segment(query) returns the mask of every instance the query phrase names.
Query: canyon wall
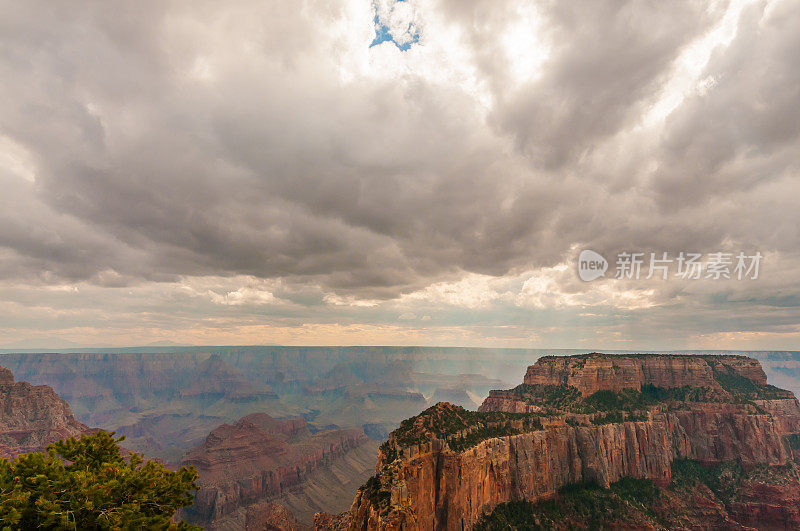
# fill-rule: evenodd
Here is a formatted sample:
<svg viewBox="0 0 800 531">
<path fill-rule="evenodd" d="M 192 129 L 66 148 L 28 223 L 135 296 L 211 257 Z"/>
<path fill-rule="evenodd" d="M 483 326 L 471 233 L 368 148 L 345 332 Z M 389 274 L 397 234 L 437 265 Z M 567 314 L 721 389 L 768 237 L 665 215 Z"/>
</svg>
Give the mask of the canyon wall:
<svg viewBox="0 0 800 531">
<path fill-rule="evenodd" d="M 193 522 L 207 525 L 246 506 L 277 496 L 304 481 L 309 474 L 321 467 L 327 466 L 353 449 L 369 441 L 361 429 L 327 430 L 312 435 L 303 418 L 279 420 L 262 413 L 247 415 L 234 424 L 221 426 L 212 431 L 201 445 L 187 453 L 182 461 L 183 465 L 196 467 L 200 476 L 199 485 L 194 504 L 183 512 L 183 518 Z"/>
<path fill-rule="evenodd" d="M 630 356 L 591 354 L 574 356 L 545 356 L 529 367 L 524 378 L 524 383 L 531 385 L 566 385 L 577 388 L 585 397 L 598 391 L 607 390 L 618 392 L 624 389 L 639 389 L 643 385 L 671 388 L 686 386 L 720 389 L 714 374 L 715 367 L 720 366 L 759 385 L 767 385 L 767 378 L 758 360 L 741 356 L 700 356 L 678 355 L 652 356 L 648 355 Z"/>
<path fill-rule="evenodd" d="M 211 430 L 225 423 L 230 424 L 253 412 L 266 412 L 276 417 L 303 416 L 316 427 L 363 427 L 372 435 L 382 439 L 403 419 L 428 406 L 425 396 L 433 393 L 430 383 L 446 377 L 427 373 L 416 383 L 419 373 L 412 371 L 415 349 L 308 348 L 296 347 L 212 347 L 154 349 L 124 349 L 120 351 L 57 353 L 0 353 L 0 364 L 9 366 L 19 379 L 50 386 L 69 403 L 80 422 L 125 435 L 127 448 L 177 465 L 186 451 L 200 444 Z M 490 380 L 476 376 L 463 381 L 464 388 L 483 396 L 493 385 Z M 461 382 L 457 377 L 450 377 L 450 382 Z"/>
<path fill-rule="evenodd" d="M 413 529 L 469 529 L 479 517 L 501 503 L 521 499 L 537 501 L 554 497 L 560 488 L 568 484 L 594 481 L 603 486 L 627 476 L 651 479 L 662 486 L 669 485 L 671 477 L 671 460 L 681 457 L 711 463 L 737 459 L 748 465 L 785 465 L 792 457 L 769 415 L 751 415 L 727 408 L 722 411 L 697 410 L 655 414 L 650 421 L 627 422 L 596 426 L 554 426 L 540 431 L 486 440 L 465 452 L 451 452 L 441 441 L 429 451 L 403 462 L 392 484 L 391 501 L 393 505 L 413 508 Z M 352 517 L 354 522 L 369 522 L 367 530 L 401 523 L 410 524 L 405 513 L 395 513 L 384 521 L 362 494 L 355 501 Z"/>
<path fill-rule="evenodd" d="M 647 478 L 663 489 L 671 485 L 673 460 L 687 458 L 708 465 L 735 461 L 748 470 L 763 465 L 779 474 L 795 465 L 787 437 L 800 431 L 800 406 L 792 394 L 769 386 L 757 361 L 741 357 L 639 356 L 586 355 L 562 358 L 544 357 L 528 369 L 524 384 L 531 386 L 559 386 L 587 398 L 599 391 L 620 391 L 650 385 L 663 389 L 702 388 L 713 401 L 679 401 L 672 398 L 659 403 L 648 403 L 635 413 L 637 420 L 603 421 L 600 414 L 573 414 L 565 410 L 546 418 L 538 416 L 541 428 L 505 436 L 495 436 L 485 424 L 471 431 L 485 436 L 467 449 L 453 450 L 454 444 L 470 434 L 464 419 L 497 418 L 499 414 L 515 420 L 545 409 L 542 405 L 525 403 L 514 391 L 494 393 L 482 407 L 482 413 L 469 413 L 444 402 L 403 425 L 379 451 L 375 478 L 361 489 L 347 515 L 318 515 L 317 529 L 471 529 L 481 516 L 491 512 L 498 504 L 518 500 L 537 501 L 555 498 L 560 488 L 574 483 L 595 482 L 604 488 L 624 477 Z M 800 525 L 792 506 L 791 485 L 797 485 L 797 478 L 787 477 L 778 487 L 757 481 L 746 484 L 737 506 L 730 507 L 731 514 L 742 522 L 748 510 L 771 513 L 776 527 Z M 750 400 L 748 396 L 774 397 Z M 439 426 L 423 418 L 437 419 Z M 506 428 L 519 421 L 508 420 Z"/>
<path fill-rule="evenodd" d="M 75 419 L 68 404 L 62 399 L 48 386 L 33 386 L 26 382 L 15 382 L 11 370 L 0 366 L 0 458 L 11 458 L 24 453 L 44 451 L 47 445 L 57 440 L 79 435 L 90 429 Z"/>
</svg>

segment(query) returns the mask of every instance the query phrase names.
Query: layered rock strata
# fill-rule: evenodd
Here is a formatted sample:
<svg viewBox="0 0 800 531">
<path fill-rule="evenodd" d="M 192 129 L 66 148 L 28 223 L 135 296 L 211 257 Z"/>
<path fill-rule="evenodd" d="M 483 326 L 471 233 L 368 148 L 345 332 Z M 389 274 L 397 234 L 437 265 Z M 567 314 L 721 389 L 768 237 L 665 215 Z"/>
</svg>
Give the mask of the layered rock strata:
<svg viewBox="0 0 800 531">
<path fill-rule="evenodd" d="M 269 502 L 264 502 L 248 507 L 246 513 L 246 520 L 245 531 L 295 531 L 298 527 L 298 523 L 292 514 L 282 505 Z"/>
<path fill-rule="evenodd" d="M 196 494 L 193 506 L 184 511 L 183 518 L 196 523 L 209 524 L 232 512 L 267 498 L 273 497 L 300 483 L 313 471 L 330 463 L 368 440 L 361 429 L 328 430 L 311 434 L 303 418 L 279 420 L 262 413 L 250 414 L 231 425 L 225 424 L 212 431 L 201 445 L 188 452 L 182 460 L 182 464 L 195 466 L 199 473 L 200 488 Z"/>
<path fill-rule="evenodd" d="M 762 514 L 776 526 L 800 527 L 791 486 L 797 482 L 787 471 L 795 469 L 790 441 L 798 437 L 800 406 L 791 393 L 769 386 L 757 361 L 738 356 L 628 356 L 586 355 L 562 358 L 545 357 L 528 369 L 523 386 L 514 390 L 492 393 L 476 414 L 443 402 L 404 423 L 379 450 L 376 475 L 359 491 L 349 512 L 337 517 L 319 515 L 317 528 L 378 529 L 469 529 L 499 504 L 519 500 L 534 502 L 555 498 L 563 486 L 579 483 L 597 483 L 603 488 L 625 477 L 649 479 L 662 488 L 670 487 L 674 460 L 689 459 L 705 465 L 734 462 L 748 470 L 765 467 L 780 478 L 772 483 L 754 480 L 742 486 L 735 503 L 723 504 L 721 521 L 740 523 L 752 518 L 747 514 Z"/>
<path fill-rule="evenodd" d="M 47 445 L 55 441 L 73 436 L 89 431 L 88 427 L 77 421 L 73 415 L 67 402 L 62 399 L 48 386 L 33 386 L 26 382 L 15 382 L 11 371 L 4 367 L 0 367 L 0 458 L 12 458 L 24 453 L 44 451 Z"/>
<path fill-rule="evenodd" d="M 524 383 L 530 385 L 566 385 L 578 389 L 584 397 L 599 391 L 608 390 L 617 392 L 627 388 L 637 390 L 648 384 L 664 388 L 673 388 L 685 386 L 706 387 L 719 391 L 721 387 L 715 372 L 739 376 L 759 385 L 767 385 L 767 378 L 757 359 L 740 356 L 642 355 L 624 355 L 589 354 L 573 356 L 545 356 L 529 367 L 524 378 Z"/>
</svg>

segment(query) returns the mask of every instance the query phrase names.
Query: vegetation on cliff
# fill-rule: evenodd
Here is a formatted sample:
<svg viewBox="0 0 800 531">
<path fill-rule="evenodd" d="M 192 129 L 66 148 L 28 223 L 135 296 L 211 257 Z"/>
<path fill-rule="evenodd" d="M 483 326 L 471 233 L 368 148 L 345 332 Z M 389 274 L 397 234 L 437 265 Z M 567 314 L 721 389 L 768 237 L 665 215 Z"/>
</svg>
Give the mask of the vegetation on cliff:
<svg viewBox="0 0 800 531">
<path fill-rule="evenodd" d="M 428 442 L 433 438 L 445 440 L 453 451 L 460 451 L 476 445 L 486 439 L 517 434 L 542 429 L 542 425 L 538 415 L 521 413 L 495 412 L 476 412 L 446 403 L 440 403 L 425 410 L 417 416 L 404 420 L 399 428 L 391 433 L 391 438 L 400 449 Z M 393 451 L 387 446 L 385 454 Z"/>
<path fill-rule="evenodd" d="M 726 392 L 728 392 L 734 401 L 740 402 L 759 399 L 760 400 L 769 400 L 794 397 L 791 392 L 769 384 L 762 384 L 754 381 L 734 371 L 728 366 L 715 360 L 713 356 L 709 356 L 706 360 L 712 368 L 714 379 Z"/>
<path fill-rule="evenodd" d="M 649 529 L 698 528 L 737 528 L 736 521 L 756 524 L 750 503 L 768 503 L 772 508 L 773 522 L 792 522 L 797 509 L 789 509 L 784 513 L 783 507 L 796 503 L 796 489 L 800 479 L 800 470 L 796 462 L 781 466 L 759 466 L 746 470 L 736 461 L 712 464 L 705 464 L 689 459 L 678 459 L 672 462 L 672 482 L 668 487 L 660 488 L 647 479 L 623 478 L 604 489 L 593 483 L 572 484 L 562 488 L 554 499 L 535 503 L 520 501 L 501 504 L 476 522 L 474 531 L 495 531 L 513 529 L 520 531 L 551 529 L 611 529 L 626 528 Z"/>
<path fill-rule="evenodd" d="M 545 411 L 568 412 L 579 414 L 585 414 L 616 411 L 636 411 L 667 402 L 700 402 L 717 401 L 708 388 L 686 386 L 675 388 L 658 387 L 651 384 L 642 385 L 640 390 L 624 389 L 618 392 L 607 390 L 598 391 L 584 398 L 576 387 L 565 385 L 521 384 L 507 392 L 512 397 L 530 404 L 542 407 Z"/>
<path fill-rule="evenodd" d="M 755 404 L 754 400 L 785 398 L 788 392 L 771 385 L 760 385 L 740 375 L 722 370 L 714 372 L 715 378 L 725 393 L 721 393 L 708 387 L 685 386 L 672 388 L 660 387 L 650 384 L 642 385 L 640 389 L 626 389 L 616 392 L 609 390 L 598 391 L 586 397 L 582 397 L 579 389 L 567 385 L 521 384 L 508 391 L 493 391 L 493 396 L 506 397 L 541 408 L 543 415 L 552 416 L 565 413 L 582 414 L 605 414 L 605 418 L 618 418 L 618 421 L 629 420 L 628 416 L 636 416 L 642 418 L 641 412 L 658 405 L 663 405 L 673 409 L 686 407 L 687 403 L 698 402 L 712 402 L 723 403 L 727 402 Z M 624 413 L 629 415 L 607 416 L 608 413 Z"/>
<path fill-rule="evenodd" d="M 569 529 L 580 528 L 599 529 L 624 527 L 643 528 L 662 528 L 661 524 L 650 509 L 660 496 L 658 488 L 648 479 L 623 478 L 608 489 L 603 489 L 595 483 L 573 484 L 561 489 L 557 498 L 537 503 L 518 501 L 500 504 L 489 514 L 481 518 L 473 529 L 477 531 L 498 531 L 512 529 L 520 531 L 552 529 Z"/>
<path fill-rule="evenodd" d="M 172 523 L 171 519 L 178 509 L 191 505 L 193 498 L 190 492 L 195 489 L 197 475 L 194 469 L 184 467 L 177 471 L 167 471 L 161 463 L 146 461 L 135 452 L 125 459 L 118 444 L 124 437 L 115 438 L 107 432 L 101 431 L 95 434 L 58 441 L 48 447 L 47 454 L 39 453 L 24 454 L 13 460 L 0 460 L 0 526 L 4 529 L 200 529 L 184 523 Z"/>
<path fill-rule="evenodd" d="M 376 509 L 380 509 L 382 507 L 387 507 L 390 500 L 390 492 L 386 490 L 381 489 L 381 483 L 378 476 L 372 476 L 367 481 L 359 490 L 363 493 L 370 502 L 371 506 Z"/>
<path fill-rule="evenodd" d="M 687 490 L 699 484 L 706 486 L 721 500 L 727 504 L 733 500 L 737 493 L 745 476 L 745 472 L 741 465 L 735 461 L 709 465 L 705 465 L 695 460 L 687 459 L 678 459 L 672 462 L 672 488 L 676 490 Z"/>
<path fill-rule="evenodd" d="M 739 501 L 745 488 L 750 483 L 756 483 L 764 485 L 779 485 L 794 481 L 800 478 L 800 465 L 797 461 L 788 463 L 784 465 L 761 465 L 746 469 L 737 461 L 709 464 L 703 464 L 698 461 L 689 459 L 677 459 L 672 462 L 672 483 L 669 488 L 677 492 L 685 492 L 699 485 L 706 487 L 720 500 L 727 505 Z"/>
</svg>

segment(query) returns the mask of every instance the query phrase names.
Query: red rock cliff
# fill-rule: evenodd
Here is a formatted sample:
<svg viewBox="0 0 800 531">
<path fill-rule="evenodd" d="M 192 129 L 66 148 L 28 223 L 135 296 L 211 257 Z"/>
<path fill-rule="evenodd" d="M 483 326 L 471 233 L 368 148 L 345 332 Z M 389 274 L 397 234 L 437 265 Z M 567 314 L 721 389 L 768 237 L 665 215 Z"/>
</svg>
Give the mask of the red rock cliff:
<svg viewBox="0 0 800 531">
<path fill-rule="evenodd" d="M 507 430 L 520 416 L 507 416 L 502 407 L 518 412 L 521 402 L 510 395 L 494 399 L 493 408 L 483 413 L 470 413 L 449 404 L 440 404 L 398 429 L 379 453 L 375 479 L 360 489 L 348 514 L 333 518 L 322 514 L 317 520 L 317 528 L 470 530 L 477 520 L 501 503 L 517 500 L 536 501 L 553 498 L 563 485 L 594 480 L 603 487 L 625 476 L 650 479 L 664 488 L 670 484 L 672 460 L 685 457 L 707 464 L 736 461 L 746 468 L 791 464 L 793 457 L 786 436 L 797 432 L 800 407 L 793 396 L 768 385 L 758 362 L 737 356 L 708 360 L 686 356 L 616 357 L 600 355 L 542 359 L 527 371 L 526 385 L 572 386 L 584 397 L 601 390 L 638 389 L 648 384 L 663 388 L 703 388 L 703 393 L 688 395 L 713 398 L 663 401 L 636 413 L 642 420 L 606 421 L 590 415 L 565 413 L 546 418 L 540 416 L 541 427 L 512 435 L 492 436 L 492 428 L 483 425 L 478 433 L 467 424 L 477 418 L 510 419 L 498 425 Z M 778 528 L 800 527 L 800 519 L 790 505 L 794 497 L 787 490 L 757 482 L 745 486 L 739 505 L 729 509 L 741 522 L 750 509 L 774 516 L 768 522 Z M 483 436 L 464 447 L 470 430 Z M 754 400 L 742 398 L 749 392 L 774 398 Z M 798 480 L 789 478 L 785 485 L 796 485 Z M 428 423 L 424 416 L 437 420 Z"/>
<path fill-rule="evenodd" d="M 4 367 L 0 367 L 0 458 L 10 458 L 25 453 L 45 450 L 46 446 L 54 441 L 72 436 L 77 436 L 90 429 L 75 419 L 68 404 L 62 399 L 48 386 L 33 386 L 26 382 L 15 382 L 11 371 Z"/>
<path fill-rule="evenodd" d="M 200 487 L 193 506 L 184 512 L 188 520 L 201 523 L 209 523 L 222 516 L 264 498 L 276 495 L 301 482 L 309 472 L 365 442 L 367 438 L 361 429 L 329 430 L 311 435 L 303 418 L 279 420 L 262 413 L 247 415 L 232 425 L 223 425 L 212 431 L 201 445 L 188 452 L 182 461 L 182 465 L 193 465 L 198 469 Z"/>
<path fill-rule="evenodd" d="M 585 396 L 604 390 L 619 391 L 623 389 L 638 389 L 647 384 L 665 388 L 672 388 L 686 386 L 720 388 L 714 376 L 715 366 L 720 366 L 760 385 L 767 384 L 767 378 L 758 361 L 744 356 L 712 356 L 660 355 L 623 356 L 600 354 L 574 356 L 545 356 L 529 367 L 524 379 L 524 384 L 567 385 L 577 388 Z"/>
</svg>

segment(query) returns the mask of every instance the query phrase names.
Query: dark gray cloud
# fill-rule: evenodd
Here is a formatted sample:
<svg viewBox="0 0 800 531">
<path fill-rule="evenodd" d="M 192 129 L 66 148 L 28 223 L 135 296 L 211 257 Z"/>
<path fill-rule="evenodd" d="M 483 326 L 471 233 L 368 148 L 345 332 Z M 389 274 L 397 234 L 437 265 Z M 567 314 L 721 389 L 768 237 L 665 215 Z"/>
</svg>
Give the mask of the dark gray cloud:
<svg viewBox="0 0 800 531">
<path fill-rule="evenodd" d="M 611 136 L 640 119 L 643 111 L 657 100 L 673 62 L 687 45 L 724 14 L 724 4 L 720 3 L 711 8 L 707 2 L 632 2 L 611 1 L 595 2 L 591 6 L 572 2 L 542 2 L 542 8 L 547 35 L 552 49 L 541 77 L 507 94 L 498 94 L 499 103 L 494 119 L 502 129 L 513 134 L 518 145 L 538 165 L 557 171 L 591 149 L 603 138 Z"/>
<path fill-rule="evenodd" d="M 795 59 L 800 53 L 800 37 L 794 29 L 800 21 L 800 10 L 790 2 L 777 3 L 765 14 L 765 4 L 758 3 L 745 9 L 739 22 L 739 31 L 730 46 L 713 54 L 702 75 L 710 88 L 687 99 L 668 119 L 660 149 L 659 170 L 654 176 L 652 185 L 659 205 L 664 210 L 675 211 L 687 206 L 727 200 L 734 195 L 751 191 L 788 177 L 796 184 L 800 160 L 798 149 L 800 131 L 800 70 Z M 761 213 L 767 214 L 767 209 L 759 209 Z"/>
</svg>

